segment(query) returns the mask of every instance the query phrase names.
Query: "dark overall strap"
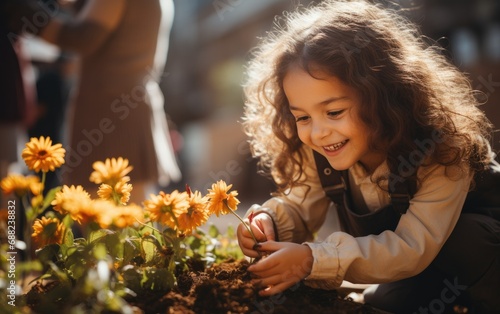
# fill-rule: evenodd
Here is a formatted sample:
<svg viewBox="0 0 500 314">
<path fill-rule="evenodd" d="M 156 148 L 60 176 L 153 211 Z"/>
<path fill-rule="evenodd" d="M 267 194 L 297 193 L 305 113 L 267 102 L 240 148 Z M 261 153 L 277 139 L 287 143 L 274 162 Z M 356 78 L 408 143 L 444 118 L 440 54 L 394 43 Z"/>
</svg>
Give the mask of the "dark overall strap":
<svg viewBox="0 0 500 314">
<path fill-rule="evenodd" d="M 343 203 L 344 199 L 344 193 L 347 189 L 346 181 L 341 172 L 333 169 L 326 158 L 314 151 L 314 156 L 316 164 L 317 170 L 321 184 L 325 192 L 334 203 L 339 204 Z"/>
<path fill-rule="evenodd" d="M 347 173 L 346 171 L 337 171 L 332 168 L 327 159 L 318 153 L 313 151 L 318 174 L 321 184 L 326 195 L 338 206 L 344 206 L 346 199 L 346 192 L 348 188 L 347 184 L 348 180 Z M 356 234 L 355 228 L 351 222 L 349 216 L 344 208 L 340 208 L 337 212 L 340 222 L 340 224 L 347 233 L 351 234 Z"/>
<path fill-rule="evenodd" d="M 475 185 L 472 191 L 469 192 L 465 201 L 463 209 L 463 212 L 470 213 L 477 213 L 487 215 L 500 221 L 500 163 L 494 159 L 484 171 L 478 172 L 475 176 Z"/>
<path fill-rule="evenodd" d="M 410 190 L 410 185 L 409 180 L 405 180 L 400 177 L 394 177 L 389 180 L 389 190 L 390 200 L 393 207 L 400 215 L 405 214 L 408 209 L 410 200 L 413 194 Z"/>
<path fill-rule="evenodd" d="M 345 231 L 355 236 L 360 236 L 370 234 L 376 234 L 389 229 L 394 230 L 399 220 L 400 216 L 406 212 L 409 206 L 410 199 L 413 194 L 413 186 L 402 179 L 393 175 L 389 185 L 391 201 L 390 205 L 367 215 L 360 215 L 350 209 L 351 205 L 349 193 L 345 193 L 349 190 L 348 174 L 347 171 L 335 171 L 330 165 L 326 158 L 318 153 L 314 152 L 314 156 L 320 181 L 327 195 L 337 206 L 337 211 L 340 222 Z"/>
</svg>

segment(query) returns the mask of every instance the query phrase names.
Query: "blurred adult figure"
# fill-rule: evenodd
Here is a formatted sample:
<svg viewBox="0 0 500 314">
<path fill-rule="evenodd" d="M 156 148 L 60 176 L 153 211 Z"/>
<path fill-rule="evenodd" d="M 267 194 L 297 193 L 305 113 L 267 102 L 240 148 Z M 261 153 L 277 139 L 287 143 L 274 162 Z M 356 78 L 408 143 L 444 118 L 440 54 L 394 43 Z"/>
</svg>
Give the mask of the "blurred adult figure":
<svg viewBox="0 0 500 314">
<path fill-rule="evenodd" d="M 27 139 L 27 129 L 34 123 L 35 115 L 35 98 L 34 75 L 32 67 L 25 57 L 23 46 L 19 34 L 12 31 L 9 26 L 8 19 L 8 8 L 1 2 L 0 7 L 0 126 L 0 178 L 6 176 L 8 172 L 12 171 L 21 172 L 24 170 L 24 162 L 20 161 L 20 154 Z"/>
<path fill-rule="evenodd" d="M 27 170 L 21 156 L 21 152 L 27 140 L 27 129 L 34 124 L 35 116 L 35 99 L 36 95 L 34 83 L 34 72 L 24 52 L 23 44 L 20 40 L 19 34 L 10 29 L 8 21 L 8 11 L 4 3 L 0 3 L 0 180 L 11 173 L 22 173 Z M 24 209 L 18 204 L 15 217 L 16 233 L 17 239 L 25 240 L 24 230 L 26 226 Z M 0 191 L 0 209 L 7 209 L 7 200 L 15 200 L 14 195 L 6 195 Z M 19 251 L 21 259 L 25 259 L 27 254 L 23 251 Z"/>
<path fill-rule="evenodd" d="M 139 203 L 151 192 L 155 192 L 158 185 L 165 186 L 171 181 L 178 181 L 181 175 L 173 152 L 164 109 L 164 99 L 158 83 L 162 76 L 167 56 L 169 36 L 174 14 L 173 0 L 87 0 L 77 15 L 71 19 L 57 13 L 37 34 L 48 42 L 58 45 L 61 49 L 78 53 L 80 57 L 80 71 L 77 85 L 72 94 L 68 110 L 66 135 L 68 139 L 66 163 L 60 171 L 64 184 L 80 184 L 95 196 L 97 186 L 89 181 L 93 162 L 115 157 L 127 158 L 134 169 L 130 174 L 133 186 L 132 201 Z"/>
</svg>

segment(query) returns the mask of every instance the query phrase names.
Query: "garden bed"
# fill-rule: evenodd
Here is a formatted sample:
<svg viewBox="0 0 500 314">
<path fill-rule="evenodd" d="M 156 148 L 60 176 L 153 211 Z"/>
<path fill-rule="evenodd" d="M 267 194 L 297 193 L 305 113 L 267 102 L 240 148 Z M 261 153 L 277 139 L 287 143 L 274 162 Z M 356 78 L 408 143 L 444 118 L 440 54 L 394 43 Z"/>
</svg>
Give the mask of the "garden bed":
<svg viewBox="0 0 500 314">
<path fill-rule="evenodd" d="M 359 313 L 387 313 L 362 304 L 341 298 L 335 290 L 331 291 L 310 288 L 301 283 L 283 293 L 270 297 L 260 297 L 255 289 L 250 283 L 251 275 L 247 270 L 249 262 L 245 260 L 229 260 L 222 263 L 215 264 L 207 269 L 196 269 L 195 265 L 190 271 L 179 274 L 177 288 L 167 291 L 151 291 L 127 298 L 128 303 L 133 306 L 134 312 L 147 314 L 160 313 L 262 313 Z M 35 312 L 39 305 L 40 296 L 47 292 L 53 285 L 46 285 L 45 289 L 40 286 L 36 286 L 26 296 L 27 303 Z M 65 305 L 54 305 L 61 310 Z"/>
</svg>

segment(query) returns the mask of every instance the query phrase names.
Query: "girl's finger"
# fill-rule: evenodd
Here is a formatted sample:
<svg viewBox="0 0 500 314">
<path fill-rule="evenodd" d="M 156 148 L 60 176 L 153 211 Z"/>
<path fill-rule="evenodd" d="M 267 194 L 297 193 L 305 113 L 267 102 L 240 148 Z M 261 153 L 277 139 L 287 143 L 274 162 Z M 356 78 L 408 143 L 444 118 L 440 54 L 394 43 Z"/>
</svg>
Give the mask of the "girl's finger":
<svg viewBox="0 0 500 314">
<path fill-rule="evenodd" d="M 265 241 L 266 241 L 266 237 L 262 229 L 257 225 L 253 223 L 250 226 L 251 229 L 258 242 Z M 251 236 L 247 229 L 246 232 L 247 233 L 250 238 Z"/>
<path fill-rule="evenodd" d="M 244 255 L 251 258 L 256 258 L 261 256 L 261 254 L 259 252 L 252 250 L 244 248 L 241 249 Z"/>
<path fill-rule="evenodd" d="M 252 285 L 253 283 L 256 287 L 265 288 L 271 286 L 276 285 L 282 282 L 280 274 L 276 274 L 268 277 L 255 279 L 252 280 Z"/>
<path fill-rule="evenodd" d="M 270 252 L 274 252 L 282 248 L 286 245 L 282 242 L 270 241 L 267 241 L 259 243 L 260 245 L 260 249 L 261 251 Z"/>
<path fill-rule="evenodd" d="M 263 231 L 264 237 L 263 241 L 270 240 L 275 240 L 276 238 L 274 227 L 272 220 L 266 219 L 268 220 L 256 220 L 256 222 L 255 222 L 259 228 Z"/>
<path fill-rule="evenodd" d="M 243 247 L 247 249 L 252 249 L 252 251 L 255 244 L 255 241 L 250 237 L 242 237 L 239 241 L 240 247 Z"/>
<path fill-rule="evenodd" d="M 282 292 L 294 285 L 296 283 L 290 282 L 284 282 L 276 285 L 270 286 L 267 287 L 259 291 L 259 295 L 262 296 L 269 296 L 277 294 Z"/>
<path fill-rule="evenodd" d="M 240 240 L 240 247 L 243 253 L 244 254 L 249 257 L 258 257 L 262 254 L 254 249 L 253 247 L 255 243 L 253 240 L 254 239 L 243 238 L 245 239 Z"/>
<path fill-rule="evenodd" d="M 265 277 L 280 273 L 281 272 L 279 268 L 279 261 L 275 260 L 272 255 L 271 255 L 248 267 L 248 271 L 249 271 L 260 277 Z"/>
</svg>

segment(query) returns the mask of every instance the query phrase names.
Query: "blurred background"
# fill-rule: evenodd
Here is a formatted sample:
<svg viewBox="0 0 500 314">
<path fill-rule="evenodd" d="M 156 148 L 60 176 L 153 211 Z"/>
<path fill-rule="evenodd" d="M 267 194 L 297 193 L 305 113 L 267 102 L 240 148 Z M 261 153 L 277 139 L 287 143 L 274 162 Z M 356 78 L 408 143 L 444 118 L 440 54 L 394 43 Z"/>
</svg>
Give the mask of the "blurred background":
<svg viewBox="0 0 500 314">
<path fill-rule="evenodd" d="M 257 173 L 256 161 L 252 159 L 240 123 L 243 110 L 243 97 L 241 85 L 245 64 L 259 37 L 264 35 L 273 25 L 274 17 L 299 5 L 307 6 L 313 1 L 299 0 L 175 0 L 175 13 L 166 66 L 159 85 L 165 96 L 165 110 L 168 115 L 172 140 L 183 176 L 181 182 L 173 183 L 163 189 L 184 188 L 185 183 L 203 192 L 216 180 L 223 179 L 237 189 L 242 203 L 240 209 L 245 210 L 253 203 L 262 203 L 274 189 L 271 182 Z M 446 49 L 451 60 L 469 75 L 474 88 L 483 92 L 485 103 L 482 108 L 496 126 L 500 127 L 500 0 L 395 0 L 384 2 L 386 6 L 403 8 L 403 13 L 418 24 L 425 35 L 435 40 Z M 34 79 L 37 83 L 37 122 L 28 130 L 30 135 L 50 135 L 53 127 L 63 123 L 65 104 L 77 71 L 73 62 L 78 56 L 63 52 L 36 39 L 30 38 L 25 51 L 28 59 L 34 67 Z M 65 72 L 64 77 L 51 76 L 56 68 Z M 500 133 L 493 141 L 496 150 L 500 150 Z M 64 139 L 63 134 L 54 133 L 55 140 Z M 66 88 L 53 88 L 60 84 Z"/>
</svg>

